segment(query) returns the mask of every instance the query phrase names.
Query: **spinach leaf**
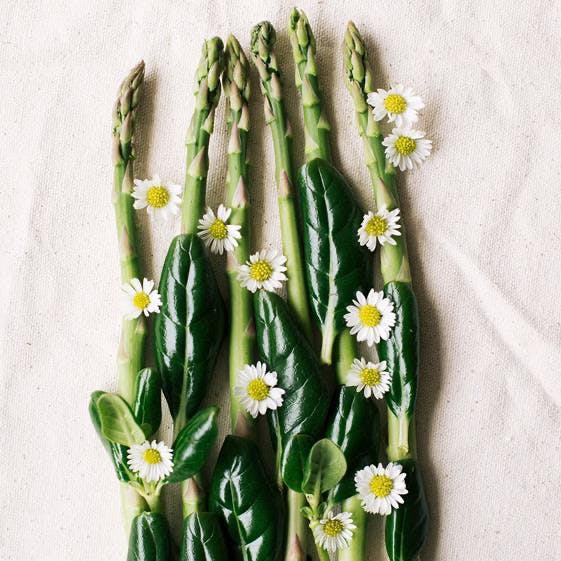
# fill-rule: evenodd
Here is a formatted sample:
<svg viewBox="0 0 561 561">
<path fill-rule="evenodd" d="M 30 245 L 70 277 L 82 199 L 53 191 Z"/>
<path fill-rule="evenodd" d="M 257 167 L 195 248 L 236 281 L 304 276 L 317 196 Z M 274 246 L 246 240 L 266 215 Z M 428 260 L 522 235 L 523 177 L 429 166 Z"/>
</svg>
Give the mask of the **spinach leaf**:
<svg viewBox="0 0 561 561">
<path fill-rule="evenodd" d="M 149 512 L 145 512 L 134 518 L 131 528 L 127 561 L 171 561 L 169 531 L 165 517 L 161 514 Z"/>
<path fill-rule="evenodd" d="M 150 368 L 145 368 L 138 373 L 136 383 L 135 400 L 132 408 L 137 422 L 141 427 L 148 441 L 159 428 L 161 421 L 161 377 L 157 372 Z"/>
</svg>

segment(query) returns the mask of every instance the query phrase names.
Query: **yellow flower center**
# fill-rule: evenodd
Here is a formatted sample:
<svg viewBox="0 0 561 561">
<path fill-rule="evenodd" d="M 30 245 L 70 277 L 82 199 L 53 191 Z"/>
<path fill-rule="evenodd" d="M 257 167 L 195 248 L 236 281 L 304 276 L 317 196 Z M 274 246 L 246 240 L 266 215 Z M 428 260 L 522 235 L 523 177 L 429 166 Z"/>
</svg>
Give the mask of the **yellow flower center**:
<svg viewBox="0 0 561 561">
<path fill-rule="evenodd" d="M 148 205 L 156 208 L 160 208 L 164 207 L 168 204 L 170 197 L 169 193 L 166 187 L 162 186 L 152 186 L 147 192 L 146 196 Z"/>
<path fill-rule="evenodd" d="M 407 103 L 404 97 L 398 94 L 390 94 L 385 98 L 384 102 L 384 106 L 387 111 L 391 113 L 397 114 L 401 114 L 405 111 L 407 107 Z"/>
<path fill-rule="evenodd" d="M 250 265 L 250 274 L 251 278 L 259 282 L 263 282 L 271 278 L 273 272 L 273 268 L 269 262 L 263 260 L 259 260 Z"/>
<path fill-rule="evenodd" d="M 387 221 L 383 218 L 379 216 L 373 216 L 368 222 L 365 227 L 366 233 L 370 236 L 379 236 L 383 235 L 386 231 L 388 227 Z"/>
<path fill-rule="evenodd" d="M 395 148 L 399 154 L 404 155 L 408 155 L 414 152 L 416 148 L 416 141 L 410 137 L 404 136 L 400 136 L 395 143 Z"/>
<path fill-rule="evenodd" d="M 369 327 L 373 327 L 377 326 L 380 322 L 382 316 L 380 312 L 376 307 L 372 305 L 367 304 L 360 307 L 359 312 L 359 318 L 361 323 L 365 326 Z"/>
<path fill-rule="evenodd" d="M 133 300 L 133 305 L 142 310 L 143 310 L 149 305 L 150 301 L 150 299 L 148 295 L 144 292 L 138 292 L 134 295 Z"/>
<path fill-rule="evenodd" d="M 385 475 L 375 475 L 371 480 L 369 486 L 371 491 L 376 497 L 381 498 L 387 497 L 391 492 L 393 488 L 393 480 L 389 477 Z"/>
<path fill-rule="evenodd" d="M 160 452 L 157 450 L 152 448 L 148 448 L 144 453 L 144 458 L 145 462 L 152 465 L 159 464 L 162 460 Z"/>
<path fill-rule="evenodd" d="M 269 387 L 261 378 L 257 378 L 252 380 L 248 384 L 247 389 L 247 393 L 250 398 L 257 401 L 261 401 L 267 398 L 269 394 Z"/>
<path fill-rule="evenodd" d="M 342 533 L 344 526 L 342 522 L 338 519 L 328 519 L 323 526 L 323 531 L 326 536 L 331 537 L 335 537 Z"/>
<path fill-rule="evenodd" d="M 381 375 L 378 369 L 372 368 L 363 368 L 360 374 L 360 379 L 362 383 L 368 386 L 375 386 L 379 384 L 381 380 Z"/>
<path fill-rule="evenodd" d="M 209 228 L 209 232 L 212 238 L 220 240 L 224 240 L 227 236 L 227 232 L 228 233 L 226 224 L 220 219 L 216 219 L 213 224 Z"/>
</svg>

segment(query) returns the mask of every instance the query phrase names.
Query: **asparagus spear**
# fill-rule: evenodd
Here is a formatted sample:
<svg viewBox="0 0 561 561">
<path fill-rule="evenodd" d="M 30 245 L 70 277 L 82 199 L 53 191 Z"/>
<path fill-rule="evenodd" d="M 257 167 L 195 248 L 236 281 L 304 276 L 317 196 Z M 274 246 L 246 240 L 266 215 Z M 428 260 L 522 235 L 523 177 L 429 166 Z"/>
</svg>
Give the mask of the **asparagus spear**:
<svg viewBox="0 0 561 561">
<path fill-rule="evenodd" d="M 312 332 L 304 276 L 303 264 L 298 229 L 293 189 L 293 171 L 290 151 L 291 139 L 291 131 L 286 115 L 283 101 L 280 74 L 273 48 L 276 40 L 276 33 L 270 22 L 265 21 L 258 24 L 252 29 L 250 50 L 252 59 L 259 73 L 261 88 L 264 98 L 265 119 L 271 130 L 274 146 L 276 170 L 275 175 L 278 193 L 279 210 L 284 253 L 287 259 L 288 277 L 288 301 L 304 333 L 310 338 Z M 305 561 L 307 534 L 306 521 L 300 511 L 305 504 L 305 496 L 289 489 L 287 498 L 288 506 L 288 519 L 285 561 Z"/>
<path fill-rule="evenodd" d="M 329 138 L 329 123 L 321 107 L 321 96 L 316 61 L 316 41 L 306 15 L 302 10 L 294 8 L 290 14 L 289 25 L 289 32 L 296 72 L 295 74 L 296 84 L 301 94 L 304 120 L 306 160 L 309 162 L 317 157 L 332 162 Z M 368 519 L 361 506 L 359 496 L 354 496 L 342 502 L 342 511 L 351 512 L 356 529 L 349 547 L 338 552 L 339 561 L 357 561 L 366 558 L 366 535 Z M 338 356 L 336 365 L 337 381 L 343 387 L 346 383 L 347 374 L 357 353 L 356 341 L 350 334 L 349 330 L 344 330 L 337 339 Z M 322 343 L 322 361 L 330 360 L 332 342 L 327 336 Z M 317 549 L 320 554 L 324 551 Z"/>
<path fill-rule="evenodd" d="M 112 156 L 114 168 L 114 181 L 113 198 L 119 246 L 121 283 L 125 284 L 136 278 L 141 278 L 137 252 L 137 237 L 132 196 L 134 175 L 133 170 L 135 155 L 134 143 L 135 119 L 141 96 L 145 67 L 142 60 L 129 74 L 121 84 L 113 110 L 112 138 Z M 142 315 L 135 320 L 123 320 L 117 357 L 118 367 L 118 391 L 129 404 L 133 402 L 137 375 L 142 366 L 146 329 L 145 319 Z M 128 536 L 131 523 L 135 516 L 148 509 L 145 500 L 129 485 L 122 483 L 120 487 L 124 528 Z"/>
<path fill-rule="evenodd" d="M 231 324 L 229 350 L 231 425 L 232 433 L 241 436 L 247 436 L 251 434 L 254 423 L 250 415 L 239 405 L 235 390 L 238 373 L 244 365 L 253 363 L 255 336 L 255 331 L 251 293 L 240 285 L 237 279 L 237 272 L 239 265 L 248 261 L 250 252 L 249 202 L 247 191 L 248 168 L 247 151 L 249 124 L 249 103 L 250 90 L 248 61 L 236 38 L 230 34 L 225 47 L 225 66 L 223 76 L 223 88 L 227 103 L 227 119 L 230 135 L 228 147 L 227 204 L 232 210 L 230 222 L 241 226 L 241 237 L 235 251 L 227 253 L 227 267 L 230 291 L 230 320 Z"/>
<path fill-rule="evenodd" d="M 204 210 L 208 164 L 208 145 L 214 126 L 215 110 L 220 97 L 220 78 L 223 68 L 223 44 L 220 38 L 216 37 L 204 41 L 200 62 L 196 73 L 195 108 L 186 138 L 186 172 L 185 187 L 182 211 L 183 232 L 189 234 L 196 233 L 198 222 Z"/>
<path fill-rule="evenodd" d="M 418 372 L 418 340 L 417 336 L 418 318 L 416 299 L 411 286 L 411 277 L 404 228 L 402 224 L 401 235 L 395 239 L 396 245 L 385 244 L 380 251 L 382 276 L 385 284 L 384 291 L 394 303 L 396 311 L 396 323 L 389 341 L 381 341 L 378 347 L 379 357 L 387 362 L 392 378 L 390 390 L 385 396 L 388 407 L 388 460 L 401 463 L 407 477 L 406 481 L 408 492 L 404 504 L 397 510 L 393 510 L 386 522 L 386 548 L 391 561 L 415 561 L 424 543 L 428 527 L 428 514 L 421 477 L 416 461 L 416 445 L 414 412 Z M 384 205 L 391 210 L 399 207 L 395 168 L 386 160 L 380 130 L 366 102 L 368 93 L 373 91 L 372 73 L 369 67 L 364 43 L 354 24 L 350 22 L 345 33 L 344 54 L 347 87 L 354 101 L 360 133 L 363 139 L 367 164 L 371 176 L 377 207 Z"/>
<path fill-rule="evenodd" d="M 265 120 L 271 128 L 274 147 L 276 170 L 275 174 L 277 186 L 282 240 L 284 253 L 287 259 L 288 277 L 288 300 L 306 335 L 311 336 L 311 327 L 302 262 L 302 250 L 300 245 L 293 189 L 293 169 L 290 151 L 291 147 L 291 129 L 287 119 L 283 101 L 280 74 L 273 48 L 276 40 L 276 33 L 270 22 L 258 23 L 252 30 L 250 51 L 252 59 L 259 73 L 262 93 L 264 97 Z"/>
</svg>

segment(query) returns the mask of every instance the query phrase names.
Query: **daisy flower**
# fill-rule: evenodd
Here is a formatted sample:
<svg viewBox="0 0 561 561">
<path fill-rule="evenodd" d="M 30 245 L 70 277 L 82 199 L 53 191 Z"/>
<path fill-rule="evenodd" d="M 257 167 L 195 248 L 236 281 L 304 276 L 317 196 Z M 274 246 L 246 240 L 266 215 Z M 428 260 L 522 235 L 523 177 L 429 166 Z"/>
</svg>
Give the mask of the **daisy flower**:
<svg viewBox="0 0 561 561">
<path fill-rule="evenodd" d="M 370 347 L 375 343 L 379 343 L 380 339 L 387 340 L 389 337 L 391 329 L 395 324 L 396 318 L 394 311 L 394 306 L 390 299 L 386 298 L 382 292 L 376 292 L 372 288 L 366 297 L 359 290 L 356 294 L 356 300 L 353 300 L 353 305 L 347 306 L 348 313 L 344 316 L 347 327 L 351 328 L 350 335 L 356 335 L 359 342 L 366 341 Z"/>
<path fill-rule="evenodd" d="M 373 92 L 368 94 L 367 101 L 373 108 L 373 113 L 376 121 L 380 121 L 387 117 L 389 122 L 394 122 L 397 127 L 407 126 L 418 121 L 418 111 L 424 108 L 425 106 L 421 98 L 415 94 L 411 88 L 405 87 L 401 84 L 391 85 L 390 90 L 378 89 L 376 93 Z"/>
<path fill-rule="evenodd" d="M 220 203 L 216 215 L 211 208 L 207 208 L 207 211 L 199 221 L 198 228 L 198 235 L 204 241 L 206 246 L 210 248 L 211 252 L 222 255 L 224 251 L 228 252 L 233 250 L 238 244 L 237 240 L 241 238 L 241 225 L 231 225 L 227 223 L 232 211 Z"/>
<path fill-rule="evenodd" d="M 267 291 L 272 291 L 282 286 L 282 282 L 287 280 L 285 273 L 287 269 L 284 265 L 286 262 L 286 258 L 273 249 L 261 251 L 251 255 L 249 261 L 239 267 L 237 278 L 241 285 L 254 293 L 259 289 L 263 289 Z"/>
<path fill-rule="evenodd" d="M 131 446 L 128 451 L 128 465 L 131 470 L 139 475 L 144 481 L 149 482 L 157 481 L 166 477 L 173 471 L 173 451 L 162 442 L 152 441 L 145 441 L 143 444 Z"/>
<path fill-rule="evenodd" d="M 400 128 L 396 127 L 392 131 L 382 142 L 385 147 L 385 153 L 387 158 L 394 167 L 399 167 L 400 171 L 411 170 L 416 165 L 418 165 L 430 155 L 432 148 L 432 141 L 424 138 L 426 133 L 409 128 Z"/>
<path fill-rule="evenodd" d="M 365 246 L 371 251 L 375 250 L 378 241 L 382 246 L 386 243 L 392 245 L 396 245 L 396 241 L 392 238 L 395 236 L 401 236 L 399 220 L 400 220 L 400 212 L 399 207 L 389 212 L 384 205 L 375 214 L 371 211 L 366 214 L 358 231 L 358 237 L 360 245 Z"/>
<path fill-rule="evenodd" d="M 159 313 L 162 304 L 160 294 L 154 288 L 154 281 L 144 278 L 142 284 L 138 278 L 133 278 L 129 283 L 122 285 L 123 295 L 123 299 L 122 303 L 125 319 L 131 320 L 137 318 L 143 313 L 147 317 L 152 313 Z"/>
<path fill-rule="evenodd" d="M 265 364 L 258 361 L 256 365 L 245 365 L 243 369 L 239 372 L 238 379 L 235 389 L 235 394 L 243 408 L 254 418 L 265 413 L 269 409 L 274 410 L 281 406 L 283 402 L 283 396 L 286 390 L 276 387 L 277 381 L 277 372 L 267 372 L 267 368 Z"/>
<path fill-rule="evenodd" d="M 136 210 L 146 208 L 148 213 L 151 218 L 160 217 L 166 221 L 172 215 L 177 215 L 179 211 L 181 200 L 180 196 L 182 189 L 180 185 L 161 181 L 159 176 L 155 175 L 152 180 L 134 180 L 135 186 L 131 196 L 136 200 L 133 205 Z"/>
<path fill-rule="evenodd" d="M 313 528 L 313 532 L 315 541 L 318 545 L 329 552 L 334 552 L 339 549 L 343 549 L 348 547 L 354 531 L 356 527 L 353 522 L 351 513 L 345 512 L 335 515 L 330 511 L 324 518 L 320 520 L 318 525 Z"/>
<path fill-rule="evenodd" d="M 389 515 L 392 509 L 398 509 L 400 504 L 404 503 L 403 495 L 408 493 L 405 483 L 406 474 L 402 472 L 402 465 L 390 462 L 385 469 L 380 462 L 378 466 L 370 465 L 358 471 L 355 475 L 355 484 L 357 492 L 360 495 L 362 508 L 367 512 L 375 514 Z"/>
<path fill-rule="evenodd" d="M 378 363 L 368 362 L 363 358 L 354 360 L 347 375 L 346 386 L 355 386 L 357 392 L 363 391 L 365 397 L 370 398 L 372 394 L 377 399 L 381 399 L 390 387 L 390 374 L 386 371 L 387 365 L 385 361 Z"/>
</svg>

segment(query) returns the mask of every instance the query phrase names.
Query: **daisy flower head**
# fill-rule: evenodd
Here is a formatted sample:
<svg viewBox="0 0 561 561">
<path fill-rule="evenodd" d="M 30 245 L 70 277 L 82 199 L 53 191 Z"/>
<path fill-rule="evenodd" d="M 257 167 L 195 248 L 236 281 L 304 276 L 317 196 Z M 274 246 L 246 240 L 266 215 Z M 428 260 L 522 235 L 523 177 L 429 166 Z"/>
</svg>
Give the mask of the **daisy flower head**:
<svg viewBox="0 0 561 561">
<path fill-rule="evenodd" d="M 160 295 L 154 287 L 154 281 L 144 278 L 142 284 L 138 278 L 133 278 L 129 283 L 122 285 L 123 297 L 122 302 L 124 317 L 129 320 L 138 318 L 142 313 L 147 317 L 152 313 L 159 313 L 162 304 Z"/>
<path fill-rule="evenodd" d="M 179 211 L 181 200 L 180 195 L 182 191 L 181 186 L 170 182 L 162 182 L 159 176 L 155 175 L 152 179 L 142 180 L 134 179 L 135 186 L 131 196 L 135 199 L 133 206 L 137 210 L 146 208 L 148 213 L 151 218 L 157 217 L 166 220 L 173 215 L 177 215 Z"/>
<path fill-rule="evenodd" d="M 274 410 L 281 406 L 283 402 L 283 397 L 285 390 L 277 387 L 277 372 L 267 372 L 267 368 L 264 363 L 258 362 L 256 365 L 245 365 L 238 375 L 238 379 L 235 389 L 235 394 L 243 408 L 255 419 L 259 414 L 264 415 L 268 409 Z"/>
<path fill-rule="evenodd" d="M 228 252 L 233 250 L 238 244 L 237 240 L 241 238 L 241 225 L 228 225 L 228 220 L 231 214 L 232 210 L 220 203 L 216 215 L 211 208 L 207 208 L 207 211 L 199 221 L 198 228 L 198 235 L 205 243 L 212 253 L 218 254 L 222 255 L 224 251 Z"/>
<path fill-rule="evenodd" d="M 152 441 L 145 441 L 143 444 L 131 446 L 128 451 L 128 465 L 131 470 L 139 475 L 144 481 L 149 482 L 158 481 L 168 476 L 173 470 L 173 451 L 162 442 Z"/>
<path fill-rule="evenodd" d="M 355 386 L 357 392 L 363 392 L 365 397 L 370 398 L 372 394 L 377 399 L 381 399 L 390 387 L 390 376 L 386 369 L 387 365 L 385 361 L 377 363 L 367 361 L 363 358 L 359 359 L 354 359 L 347 376 L 346 386 Z"/>
<path fill-rule="evenodd" d="M 237 278 L 241 285 L 254 293 L 259 289 L 263 289 L 267 291 L 271 291 L 282 287 L 282 282 L 287 280 L 285 273 L 287 269 L 285 265 L 287 259 L 272 248 L 268 250 L 262 250 L 250 256 L 249 261 L 239 267 Z"/>
<path fill-rule="evenodd" d="M 339 549 L 347 548 L 357 526 L 353 522 L 351 513 L 347 512 L 342 512 L 335 515 L 330 511 L 319 521 L 318 525 L 313 528 L 313 532 L 315 541 L 318 545 L 329 552 L 334 552 Z"/>
<path fill-rule="evenodd" d="M 422 100 L 419 96 L 415 95 L 412 89 L 401 84 L 392 84 L 389 90 L 379 89 L 375 92 L 368 94 L 367 100 L 368 104 L 372 106 L 374 116 L 376 121 L 380 121 L 387 117 L 389 122 L 394 122 L 397 127 L 408 126 L 418 121 L 418 111 L 422 110 L 425 106 Z"/>
<path fill-rule="evenodd" d="M 378 241 L 382 246 L 387 243 L 391 245 L 396 245 L 395 236 L 401 236 L 400 227 L 400 212 L 399 207 L 389 212 L 384 205 L 375 214 L 371 211 L 366 214 L 358 231 L 358 238 L 361 246 L 365 246 L 371 251 L 375 250 Z"/>
<path fill-rule="evenodd" d="M 355 475 L 355 484 L 357 492 L 360 495 L 362 507 L 365 511 L 374 514 L 389 515 L 392 509 L 398 509 L 400 504 L 404 503 L 403 495 L 408 493 L 405 483 L 406 474 L 402 472 L 402 465 L 390 462 L 385 468 L 379 462 L 378 466 L 370 465 L 358 471 Z"/>
<path fill-rule="evenodd" d="M 347 306 L 347 313 L 344 317 L 347 327 L 351 328 L 350 333 L 357 336 L 357 342 L 366 341 L 369 347 L 375 343 L 379 343 L 380 339 L 386 340 L 390 337 L 391 328 L 395 325 L 396 317 L 393 303 L 389 298 L 385 297 L 382 291 L 377 292 L 371 288 L 367 296 L 358 291 L 352 305 Z"/>
<path fill-rule="evenodd" d="M 402 171 L 412 169 L 427 159 L 431 152 L 432 148 L 432 141 L 424 138 L 426 133 L 406 127 L 402 128 L 396 127 L 392 131 L 382 142 L 385 147 L 385 153 L 387 158 L 394 167 L 398 167 Z"/>
</svg>

